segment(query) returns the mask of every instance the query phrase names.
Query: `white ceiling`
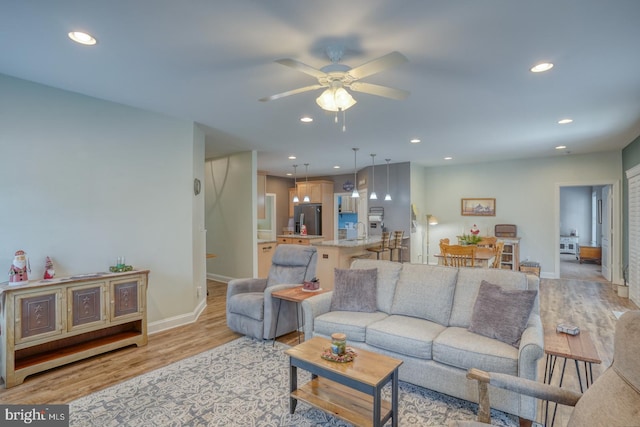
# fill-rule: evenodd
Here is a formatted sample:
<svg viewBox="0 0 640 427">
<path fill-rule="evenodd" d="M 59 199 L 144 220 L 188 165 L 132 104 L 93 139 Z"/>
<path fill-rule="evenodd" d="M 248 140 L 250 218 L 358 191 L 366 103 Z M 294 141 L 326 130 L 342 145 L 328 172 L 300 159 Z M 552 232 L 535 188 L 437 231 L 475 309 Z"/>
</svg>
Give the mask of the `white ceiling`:
<svg viewBox="0 0 640 427">
<path fill-rule="evenodd" d="M 640 134 L 640 0 L 547 0 L 525 1 L 491 0 L 352 0 L 348 1 L 274 0 L 121 0 L 99 1 L 73 0 L 0 0 L 0 73 L 197 122 L 207 129 L 206 156 L 211 159 L 237 151 L 258 150 L 259 169 L 281 176 L 293 170 L 292 164 L 309 163 L 309 177 L 353 172 L 353 147 L 359 147 L 358 169 L 371 164 L 370 153 L 377 153 L 376 165 L 390 157 L 392 163 L 409 161 L 428 166 L 595 152 L 622 148 Z M 409 90 L 412 94 L 402 102 L 355 92 L 358 103 L 346 112 L 346 133 L 334 121 L 334 114 L 322 111 L 314 102 L 321 90 L 261 103 L 258 98 L 316 83 L 314 78 L 273 61 L 289 57 L 319 69 L 330 62 L 323 49 L 334 44 L 343 44 L 347 51 L 342 62 L 353 67 L 396 50 L 404 54 L 410 62 L 369 77 L 363 81 Z M 66 37 L 71 30 L 88 31 L 99 40 L 95 47 L 78 46 Z M 540 61 L 552 61 L 556 66 L 548 73 L 532 74 L 528 68 Z M 303 124 L 298 119 L 305 114 L 315 117 L 313 124 Z M 573 124 L 557 125 L 558 119 L 573 117 Z M 422 139 L 420 144 L 408 143 L 414 137 Z M 554 150 L 556 145 L 567 145 L 567 150 Z M 287 160 L 289 154 L 297 155 L 297 161 Z"/>
</svg>

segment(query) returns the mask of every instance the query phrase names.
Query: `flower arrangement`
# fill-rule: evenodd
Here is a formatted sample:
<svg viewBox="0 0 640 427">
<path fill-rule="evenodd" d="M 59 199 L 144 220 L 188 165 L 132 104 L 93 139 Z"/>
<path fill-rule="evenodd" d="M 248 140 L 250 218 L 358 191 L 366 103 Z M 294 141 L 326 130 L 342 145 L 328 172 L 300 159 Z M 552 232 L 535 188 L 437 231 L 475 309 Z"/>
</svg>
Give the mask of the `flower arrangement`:
<svg viewBox="0 0 640 427">
<path fill-rule="evenodd" d="M 478 243 L 482 240 L 482 237 L 478 235 L 468 234 L 463 234 L 459 239 L 462 245 L 474 245 Z"/>
</svg>

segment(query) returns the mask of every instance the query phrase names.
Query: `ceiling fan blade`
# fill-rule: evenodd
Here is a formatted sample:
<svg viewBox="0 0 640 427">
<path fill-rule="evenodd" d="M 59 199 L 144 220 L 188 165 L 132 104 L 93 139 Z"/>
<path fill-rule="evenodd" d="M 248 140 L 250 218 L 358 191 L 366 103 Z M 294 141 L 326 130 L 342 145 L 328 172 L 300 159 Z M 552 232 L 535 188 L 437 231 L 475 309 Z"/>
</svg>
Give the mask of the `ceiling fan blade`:
<svg viewBox="0 0 640 427">
<path fill-rule="evenodd" d="M 312 67 L 301 62 L 291 59 L 280 59 L 275 61 L 280 64 L 293 68 L 304 73 L 312 76 L 318 78 L 326 77 L 327 75 L 326 73 L 318 69 Z"/>
<path fill-rule="evenodd" d="M 360 79 L 380 72 L 386 69 L 409 61 L 402 53 L 395 51 L 388 54 L 368 62 L 348 71 L 348 74 L 355 79 Z"/>
<path fill-rule="evenodd" d="M 398 100 L 403 100 L 409 96 L 410 92 L 400 89 L 393 88 L 369 83 L 361 82 L 357 81 L 352 83 L 349 87 L 354 91 L 359 92 L 375 95 Z"/>
<path fill-rule="evenodd" d="M 259 99 L 259 101 L 264 102 L 281 98 L 301 93 L 318 89 L 326 87 L 320 84 L 316 84 L 314 85 L 308 86 L 288 91 L 273 95 Z"/>
</svg>

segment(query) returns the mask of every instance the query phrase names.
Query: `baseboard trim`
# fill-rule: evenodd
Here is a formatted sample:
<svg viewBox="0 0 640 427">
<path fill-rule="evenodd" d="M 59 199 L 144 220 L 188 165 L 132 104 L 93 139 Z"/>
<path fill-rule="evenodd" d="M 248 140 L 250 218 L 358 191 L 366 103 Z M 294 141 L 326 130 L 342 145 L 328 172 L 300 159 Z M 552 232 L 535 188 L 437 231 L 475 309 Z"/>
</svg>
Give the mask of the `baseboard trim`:
<svg viewBox="0 0 640 427">
<path fill-rule="evenodd" d="M 213 273 L 207 273 L 207 279 L 213 280 L 221 282 L 228 283 L 229 281 L 234 279 L 235 278 L 231 277 L 220 275 Z"/>
<path fill-rule="evenodd" d="M 193 312 L 172 317 L 154 322 L 148 324 L 148 334 L 150 335 L 185 325 L 190 324 L 195 322 L 206 307 L 206 298 L 203 298 Z"/>
</svg>

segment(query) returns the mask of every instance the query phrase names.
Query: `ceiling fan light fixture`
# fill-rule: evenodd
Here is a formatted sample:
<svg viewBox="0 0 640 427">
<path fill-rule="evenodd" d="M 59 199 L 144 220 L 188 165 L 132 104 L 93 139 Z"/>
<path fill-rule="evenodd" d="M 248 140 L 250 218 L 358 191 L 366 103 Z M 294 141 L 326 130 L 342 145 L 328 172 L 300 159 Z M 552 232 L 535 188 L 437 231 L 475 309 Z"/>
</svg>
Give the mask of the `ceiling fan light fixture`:
<svg viewBox="0 0 640 427">
<path fill-rule="evenodd" d="M 328 88 L 316 99 L 316 103 L 324 110 L 333 112 L 344 111 L 356 104 L 357 102 L 345 88 L 332 86 Z"/>
</svg>

